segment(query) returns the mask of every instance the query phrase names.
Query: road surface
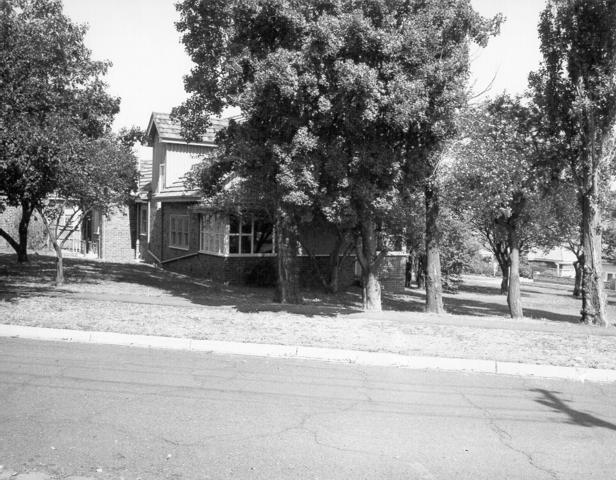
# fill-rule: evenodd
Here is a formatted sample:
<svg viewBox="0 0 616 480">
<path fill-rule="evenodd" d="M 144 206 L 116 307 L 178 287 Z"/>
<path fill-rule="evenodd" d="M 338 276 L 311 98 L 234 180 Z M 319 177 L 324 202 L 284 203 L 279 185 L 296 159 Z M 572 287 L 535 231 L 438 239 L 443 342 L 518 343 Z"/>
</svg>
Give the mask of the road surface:
<svg viewBox="0 0 616 480">
<path fill-rule="evenodd" d="M 63 343 L 0 339 L 0 477 L 29 472 L 64 479 L 74 476 L 105 480 L 110 479 L 406 479 L 616 479 L 616 386 L 486 375 L 418 371 L 316 362 Z"/>
</svg>

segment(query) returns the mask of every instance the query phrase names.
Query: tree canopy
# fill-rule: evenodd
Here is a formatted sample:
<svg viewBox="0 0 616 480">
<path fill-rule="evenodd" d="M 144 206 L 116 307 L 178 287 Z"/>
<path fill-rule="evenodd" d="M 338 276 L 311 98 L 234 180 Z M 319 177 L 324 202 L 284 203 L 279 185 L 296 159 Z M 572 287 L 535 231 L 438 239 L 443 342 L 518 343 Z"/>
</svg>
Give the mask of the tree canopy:
<svg viewBox="0 0 616 480">
<path fill-rule="evenodd" d="M 220 114 L 227 105 L 242 108 L 244 123 L 233 127 L 234 154 L 227 167 L 242 175 L 253 176 L 276 198 L 278 222 L 280 235 L 287 238 L 298 213 L 315 206 L 329 219 L 351 219 L 357 238 L 357 257 L 362 267 L 365 309 L 380 309 L 379 265 L 386 251 L 376 232 L 391 210 L 403 184 L 412 176 L 423 175 L 423 168 L 414 168 L 433 154 L 442 139 L 452 134 L 453 115 L 465 99 L 465 84 L 468 72 L 468 43 L 473 40 L 483 45 L 498 26 L 499 18 L 490 20 L 480 17 L 466 0 L 433 1 L 335 0 L 310 1 L 266 0 L 211 2 L 184 0 L 177 5 L 181 16 L 178 26 L 195 67 L 184 83 L 191 97 L 173 113 L 181 119 L 186 138 L 196 138 L 208 125 L 210 114 Z"/>
<path fill-rule="evenodd" d="M 3 0 L 0 4 L 0 108 L 0 195 L 9 205 L 22 207 L 19 239 L 14 239 L 0 228 L 0 233 L 16 250 L 20 261 L 26 260 L 27 227 L 32 213 L 59 186 L 61 166 L 80 148 L 81 142 L 100 137 L 109 131 L 113 116 L 119 109 L 119 100 L 108 95 L 102 78 L 109 66 L 108 62 L 94 61 L 84 43 L 85 27 L 74 23 L 63 14 L 61 0 Z"/>
<path fill-rule="evenodd" d="M 504 280 L 508 272 L 508 298 L 512 317 L 517 318 L 522 316 L 519 287 L 519 255 L 521 250 L 538 244 L 550 215 L 545 208 L 545 176 L 538 162 L 545 144 L 536 129 L 533 111 L 519 99 L 503 95 L 470 110 L 461 120 L 464 124 L 461 135 L 451 151 L 452 158 L 450 190 L 456 209 L 469 219 L 484 236 L 498 259 L 502 249 L 506 244 L 507 252 L 506 265 L 501 264 Z"/>
<path fill-rule="evenodd" d="M 543 60 L 539 69 L 531 75 L 530 82 L 535 101 L 544 115 L 544 128 L 551 137 L 552 151 L 545 158 L 558 177 L 560 171 L 567 169 L 574 181 L 579 196 L 582 214 L 582 241 L 584 253 L 582 284 L 582 322 L 607 325 L 603 291 L 601 259 L 601 196 L 605 186 L 603 174 L 614 160 L 614 132 L 616 116 L 616 0 L 549 0 L 541 16 L 539 31 Z"/>
</svg>

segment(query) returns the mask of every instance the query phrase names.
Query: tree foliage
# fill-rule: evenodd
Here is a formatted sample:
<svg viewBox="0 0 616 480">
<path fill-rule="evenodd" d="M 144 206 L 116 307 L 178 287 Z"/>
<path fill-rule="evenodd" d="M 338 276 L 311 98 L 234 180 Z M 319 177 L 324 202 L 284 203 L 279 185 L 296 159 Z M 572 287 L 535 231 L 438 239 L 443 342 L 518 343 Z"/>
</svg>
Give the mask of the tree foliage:
<svg viewBox="0 0 616 480">
<path fill-rule="evenodd" d="M 519 99 L 502 95 L 470 110 L 462 119 L 464 125 L 461 137 L 453 147 L 451 153 L 455 160 L 451 167 L 451 187 L 453 202 L 460 213 L 471 220 L 479 232 L 483 234 L 501 266 L 503 277 L 508 274 L 508 300 L 512 317 L 517 318 L 522 316 L 519 286 L 519 260 L 520 252 L 538 244 L 550 216 L 544 207 L 546 194 L 544 173 L 537 163 L 544 148 L 544 143 L 536 128 L 533 111 Z"/>
<path fill-rule="evenodd" d="M 616 25 L 616 0 L 550 0 L 541 15 L 539 31 L 543 61 L 538 71 L 531 75 L 531 85 L 535 99 L 544 115 L 544 127 L 551 137 L 552 151 L 546 160 L 556 174 L 567 168 L 574 180 L 581 204 L 582 220 L 582 241 L 584 253 L 584 265 L 582 283 L 582 322 L 607 325 L 601 273 L 601 195 L 605 188 L 605 173 L 614 159 L 614 123 L 616 119 Z"/>
<path fill-rule="evenodd" d="M 136 189 L 138 174 L 136 166 L 137 162 L 130 143 L 125 137 L 109 134 L 104 137 L 80 143 L 70 156 L 66 157 L 56 173 L 58 181 L 57 186 L 51 197 L 36 207 L 45 225 L 57 256 L 56 283 L 61 285 L 64 281 L 62 261 L 62 248 L 71 235 L 80 228 L 84 219 L 93 214 L 104 216 L 109 215 L 117 208 L 121 208 L 129 203 L 131 192 Z M 60 226 L 60 220 L 65 214 L 67 207 L 70 207 L 71 214 L 69 222 L 64 226 Z"/>
<path fill-rule="evenodd" d="M 275 199 L 279 234 L 291 240 L 298 216 L 316 207 L 324 217 L 337 224 L 352 224 L 357 240 L 357 257 L 362 267 L 365 309 L 381 309 L 378 269 L 386 253 L 378 233 L 392 209 L 404 181 L 425 173 L 417 166 L 434 153 L 442 139 L 451 134 L 452 116 L 465 99 L 464 85 L 468 71 L 468 42 L 473 40 L 483 44 L 496 28 L 499 21 L 480 18 L 467 0 L 427 1 L 342 0 L 296 1 L 285 0 L 211 1 L 185 0 L 178 5 L 181 17 L 178 27 L 195 66 L 185 83 L 191 96 L 176 112 L 189 139 L 198 136 L 208 125 L 210 114 L 220 114 L 225 106 L 240 106 L 245 120 L 230 133 L 235 143 L 227 170 L 252 179 Z"/>
<path fill-rule="evenodd" d="M 14 239 L 0 228 L 0 233 L 16 250 L 20 261 L 27 260 L 27 230 L 32 211 L 42 206 L 44 200 L 58 188 L 61 177 L 61 166 L 80 148 L 81 142 L 102 136 L 109 130 L 113 116 L 118 110 L 119 100 L 109 96 L 102 78 L 109 66 L 108 62 L 93 61 L 84 43 L 85 27 L 75 24 L 62 13 L 61 0 L 3 0 L 0 4 L 0 137 L 0 196 L 10 205 L 22 207 L 22 215 L 18 239 Z"/>
</svg>

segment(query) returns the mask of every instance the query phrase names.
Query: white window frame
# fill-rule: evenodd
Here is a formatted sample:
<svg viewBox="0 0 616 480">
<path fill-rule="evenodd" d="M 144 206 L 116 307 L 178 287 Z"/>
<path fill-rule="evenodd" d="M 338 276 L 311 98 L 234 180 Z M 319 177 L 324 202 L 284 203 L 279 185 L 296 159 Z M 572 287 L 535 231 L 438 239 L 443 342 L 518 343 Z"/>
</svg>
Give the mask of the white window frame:
<svg viewBox="0 0 616 480">
<path fill-rule="evenodd" d="M 203 253 L 218 255 L 225 255 L 228 250 L 228 231 L 229 227 L 227 222 L 220 215 L 212 214 L 200 214 L 199 237 L 199 251 Z M 216 229 L 207 228 L 213 225 L 216 226 Z"/>
<path fill-rule="evenodd" d="M 143 236 L 147 235 L 148 231 L 148 225 L 149 221 L 148 214 L 148 207 L 144 204 L 140 204 L 139 211 L 139 234 Z"/>
<path fill-rule="evenodd" d="M 158 190 L 160 191 L 165 189 L 166 187 L 166 164 L 162 162 L 159 166 L 159 181 Z"/>
<path fill-rule="evenodd" d="M 169 247 L 174 249 L 185 250 L 189 250 L 190 238 L 190 226 L 189 215 L 169 215 Z"/>
<path fill-rule="evenodd" d="M 272 252 L 268 253 L 254 253 L 254 243 L 255 221 L 257 220 L 254 214 L 248 214 L 246 215 L 237 215 L 239 223 L 239 231 L 236 233 L 230 233 L 230 216 L 228 216 L 228 220 L 229 224 L 227 245 L 228 245 L 227 255 L 231 257 L 259 257 L 276 256 L 276 244 L 275 239 L 276 232 L 274 226 L 272 229 Z M 241 238 L 250 236 L 250 247 L 251 253 L 230 253 L 231 237 L 238 237 L 238 249 L 241 250 Z M 247 216 L 251 216 L 251 226 L 250 233 L 242 233 L 242 227 L 243 219 Z"/>
</svg>

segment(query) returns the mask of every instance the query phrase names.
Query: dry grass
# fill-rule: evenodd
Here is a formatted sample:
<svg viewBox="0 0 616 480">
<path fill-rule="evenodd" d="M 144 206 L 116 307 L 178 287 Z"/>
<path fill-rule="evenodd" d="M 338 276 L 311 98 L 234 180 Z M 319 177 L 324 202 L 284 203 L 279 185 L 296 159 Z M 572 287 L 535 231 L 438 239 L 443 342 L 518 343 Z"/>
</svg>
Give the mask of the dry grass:
<svg viewBox="0 0 616 480">
<path fill-rule="evenodd" d="M 367 315 L 360 312 L 360 298 L 358 288 L 333 297 L 310 291 L 304 293 L 304 305 L 285 307 L 270 302 L 273 292 L 268 289 L 223 286 L 206 281 L 196 281 L 141 264 L 117 264 L 79 259 L 67 259 L 67 285 L 58 289 L 51 283 L 54 265 L 51 257 L 36 257 L 27 266 L 15 265 L 12 256 L 0 254 L 0 323 L 24 325 L 265 343 L 294 344 L 420 355 L 496 359 L 500 360 L 607 368 L 616 368 L 616 332 L 576 324 L 581 301 L 573 298 L 564 288 L 525 284 L 522 292 L 527 319 L 516 322 L 507 319 L 506 299 L 498 293 L 497 280 L 477 277 L 468 277 L 459 294 L 444 296 L 448 315 L 431 315 L 423 313 L 423 294 L 417 290 L 409 290 L 404 294 L 384 296 L 384 313 Z M 612 297 L 609 312 L 614 319 L 614 306 Z"/>
</svg>

